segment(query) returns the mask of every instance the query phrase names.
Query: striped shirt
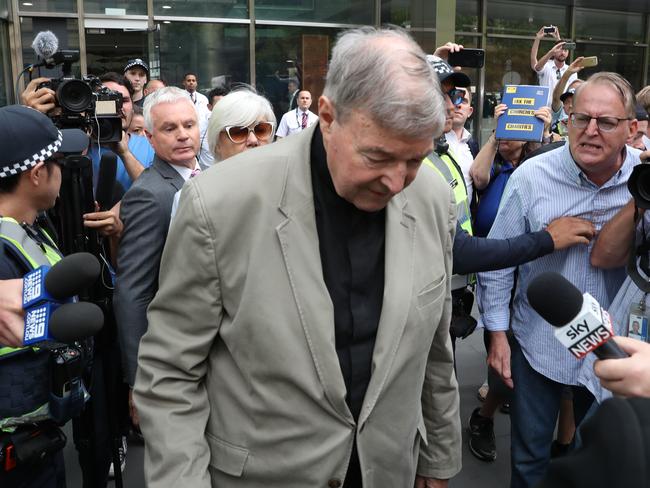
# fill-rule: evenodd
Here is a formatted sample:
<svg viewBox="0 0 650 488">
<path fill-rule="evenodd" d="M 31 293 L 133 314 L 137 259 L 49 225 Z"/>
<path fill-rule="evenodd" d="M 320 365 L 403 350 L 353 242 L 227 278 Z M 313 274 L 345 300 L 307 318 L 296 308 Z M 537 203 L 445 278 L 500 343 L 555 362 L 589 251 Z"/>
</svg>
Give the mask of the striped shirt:
<svg viewBox="0 0 650 488">
<path fill-rule="evenodd" d="M 493 331 L 505 331 L 510 324 L 528 362 L 539 373 L 559 383 L 577 385 L 580 369 L 586 363 L 578 361 L 554 337 L 553 328 L 529 306 L 525 293 L 532 278 L 543 271 L 554 271 L 563 275 L 583 292 L 589 292 L 606 309 L 612 301 L 626 276 L 623 268 L 605 270 L 592 267 L 589 262 L 593 241 L 589 246 L 579 245 L 540 258 L 519 267 L 515 294 L 511 315 L 509 307 L 515 268 L 479 274 L 479 306 L 486 329 Z M 626 184 L 634 165 L 639 162 L 639 151 L 629 147 L 625 148 L 623 165 L 601 188 L 591 182 L 574 161 L 567 143 L 564 146 L 531 159 L 514 172 L 506 187 L 496 219 L 488 237 L 493 238 L 507 238 L 544 229 L 552 220 L 564 216 L 575 216 L 592 222 L 598 232 L 630 199 Z"/>
</svg>

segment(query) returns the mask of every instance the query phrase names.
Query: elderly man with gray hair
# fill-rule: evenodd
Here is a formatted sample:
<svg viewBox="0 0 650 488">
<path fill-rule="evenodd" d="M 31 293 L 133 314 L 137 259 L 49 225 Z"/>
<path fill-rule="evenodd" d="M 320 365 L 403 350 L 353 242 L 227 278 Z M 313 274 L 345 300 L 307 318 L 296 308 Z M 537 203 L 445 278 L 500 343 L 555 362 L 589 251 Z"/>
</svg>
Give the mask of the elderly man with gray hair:
<svg viewBox="0 0 650 488">
<path fill-rule="evenodd" d="M 125 380 L 132 388 L 135 378 L 139 342 L 148 326 L 146 311 L 158 288 L 158 271 L 170 221 L 170 211 L 174 195 L 198 167 L 196 158 L 199 142 L 199 133 L 196 111 L 187 92 L 175 87 L 165 87 L 147 96 L 144 103 L 145 133 L 155 152 L 155 158 L 151 166 L 144 171 L 122 198 L 120 214 L 124 226 L 117 257 L 117 274 L 114 296 L 114 309 L 120 342 Z M 129 400 L 132 420 L 137 427 L 138 420 L 130 395 Z"/>
<path fill-rule="evenodd" d="M 382 488 L 445 487 L 462 466 L 458 387 L 454 374 L 449 334 L 451 257 L 456 221 L 455 205 L 449 187 L 432 169 L 420 165 L 443 130 L 445 107 L 437 78 L 418 45 L 404 32 L 365 27 L 343 33 L 334 48 L 323 96 L 319 100 L 320 122 L 289 139 L 243 152 L 222 162 L 186 184 L 164 249 L 158 291 L 148 310 L 149 329 L 142 339 L 134 394 L 146 443 L 145 472 L 149 488 L 174 486 L 298 488 L 313 487 Z"/>
</svg>

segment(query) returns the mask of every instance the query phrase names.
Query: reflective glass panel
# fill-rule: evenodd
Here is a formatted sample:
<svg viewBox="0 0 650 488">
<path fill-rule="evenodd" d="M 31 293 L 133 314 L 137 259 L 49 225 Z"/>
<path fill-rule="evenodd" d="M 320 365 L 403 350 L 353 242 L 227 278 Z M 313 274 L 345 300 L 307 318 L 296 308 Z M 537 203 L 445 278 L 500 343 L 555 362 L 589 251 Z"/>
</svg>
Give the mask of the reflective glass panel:
<svg viewBox="0 0 650 488">
<path fill-rule="evenodd" d="M 607 44 L 577 43 L 575 56 L 597 56 L 599 62 L 598 66 L 591 68 L 585 68 L 577 75 L 582 79 L 587 79 L 591 74 L 601 71 L 607 71 L 616 72 L 622 75 L 631 83 L 635 93 L 643 86 L 643 61 L 644 49 L 633 46 L 622 46 Z"/>
<path fill-rule="evenodd" d="M 98 76 L 110 70 L 121 74 L 129 59 L 140 58 L 148 62 L 147 49 L 147 31 L 126 31 L 122 29 L 86 29 L 86 44 L 88 73 Z"/>
<path fill-rule="evenodd" d="M 581 39 L 610 40 L 622 40 L 638 42 L 643 42 L 644 34 L 644 28 L 643 15 L 630 13 L 608 11 L 604 12 L 576 9 L 576 38 Z"/>
<path fill-rule="evenodd" d="M 0 21 L 0 106 L 6 106 L 9 102 L 8 96 L 12 91 L 12 87 L 9 53 L 11 52 L 9 48 L 7 22 L 3 21 Z"/>
<path fill-rule="evenodd" d="M 487 6 L 487 33 L 526 35 L 534 36 L 542 26 L 553 25 L 559 27 L 560 35 L 567 37 L 568 29 L 566 8 L 562 6 L 533 4 L 516 1 L 505 1 L 489 0 Z"/>
<path fill-rule="evenodd" d="M 181 16 L 215 18 L 248 18 L 248 0 L 154 0 L 154 15 Z"/>
<path fill-rule="evenodd" d="M 20 20 L 23 54 L 23 62 L 25 66 L 32 64 L 37 62 L 37 56 L 31 47 L 34 37 L 38 32 L 48 30 L 54 33 L 58 39 L 59 50 L 79 50 L 79 46 L 78 23 L 77 19 L 34 17 L 21 17 Z M 53 69 L 39 68 L 32 75 L 33 77 L 44 76 L 56 78 L 62 75 L 62 67 L 58 66 Z M 72 65 L 72 73 L 75 77 L 80 75 L 80 66 L 78 61 Z"/>
<path fill-rule="evenodd" d="M 374 0 L 255 0 L 255 15 L 257 19 L 272 20 L 282 20 L 354 24 L 371 24 L 373 20 Z"/>
<path fill-rule="evenodd" d="M 161 24 L 160 37 L 156 47 L 159 55 L 161 76 L 169 85 L 182 86 L 183 75 L 189 71 L 196 73 L 200 92 L 205 93 L 214 87 L 239 83 L 249 83 L 249 29 L 247 25 L 194 23 L 182 22 L 171 22 Z"/>
<path fill-rule="evenodd" d="M 84 8 L 86 13 L 99 13 L 109 15 L 147 15 L 147 5 L 146 0 L 84 0 Z"/>
<path fill-rule="evenodd" d="M 382 0 L 381 5 L 381 20 L 383 24 L 389 23 L 407 28 L 421 28 L 434 29 L 436 22 L 436 1 L 416 0 Z"/>
<path fill-rule="evenodd" d="M 479 0 L 456 0 L 456 30 L 464 32 L 479 32 L 479 20 L 480 4 Z"/>
<path fill-rule="evenodd" d="M 297 89 L 305 89 L 311 92 L 313 102 L 310 110 L 317 114 L 317 101 L 323 90 L 328 61 L 338 30 L 321 28 L 266 26 L 256 26 L 256 65 L 257 89 L 271 101 L 278 121 L 286 111 Z"/>
<path fill-rule="evenodd" d="M 76 0 L 18 0 L 18 7 L 20 12 L 40 12 L 63 13 L 72 13 L 77 12 L 77 4 Z"/>
</svg>

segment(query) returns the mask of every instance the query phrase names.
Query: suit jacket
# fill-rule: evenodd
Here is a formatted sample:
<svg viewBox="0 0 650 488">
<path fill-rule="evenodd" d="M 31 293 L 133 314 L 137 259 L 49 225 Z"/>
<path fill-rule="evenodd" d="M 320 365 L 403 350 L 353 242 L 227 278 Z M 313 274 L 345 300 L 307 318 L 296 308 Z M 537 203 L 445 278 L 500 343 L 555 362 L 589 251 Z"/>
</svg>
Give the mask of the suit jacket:
<svg viewBox="0 0 650 488">
<path fill-rule="evenodd" d="M 114 296 L 114 309 L 120 342 L 125 379 L 130 385 L 134 384 L 137 365 L 137 356 L 140 340 L 147 328 L 146 310 L 158 288 L 158 275 L 161 256 L 169 227 L 171 207 L 175 193 L 183 186 L 184 179 L 171 165 L 156 156 L 152 165 L 144 171 L 123 197 L 120 210 L 120 217 L 124 225 L 117 258 L 117 275 Z"/>
<path fill-rule="evenodd" d="M 456 208 L 448 185 L 431 170 L 422 166 L 414 184 L 391 200 L 386 211 L 385 293 L 373 356 L 373 371 L 357 424 L 345 402 L 346 390 L 335 348 L 333 307 L 322 274 L 309 165 L 313 127 L 291 138 L 241 154 L 214 166 L 185 185 L 164 251 L 158 292 L 147 313 L 151 325 L 141 342 L 135 397 L 146 442 L 145 471 L 149 488 L 176 486 L 298 488 L 342 485 L 355 437 L 365 486 L 375 488 L 411 487 L 416 473 L 446 479 L 459 472 L 461 455 L 458 389 L 454 373 L 449 333 L 451 258 Z"/>
</svg>

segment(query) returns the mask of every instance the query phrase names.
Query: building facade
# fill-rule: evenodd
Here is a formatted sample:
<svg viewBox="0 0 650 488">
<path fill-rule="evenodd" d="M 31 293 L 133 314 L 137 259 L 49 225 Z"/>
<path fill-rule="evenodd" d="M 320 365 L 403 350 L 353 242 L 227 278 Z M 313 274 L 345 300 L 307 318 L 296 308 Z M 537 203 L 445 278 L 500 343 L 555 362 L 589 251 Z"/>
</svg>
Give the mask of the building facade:
<svg viewBox="0 0 650 488">
<path fill-rule="evenodd" d="M 39 31 L 50 30 L 58 36 L 60 49 L 79 49 L 80 61 L 73 70 L 77 76 L 82 73 L 99 74 L 108 70 L 121 71 L 128 59 L 139 57 L 150 63 L 152 77 L 161 77 L 171 84 L 179 85 L 185 71 L 196 71 L 202 91 L 220 84 L 248 83 L 255 86 L 271 100 L 279 116 L 287 109 L 293 87 L 289 82 L 296 79 L 317 98 L 322 90 L 330 50 L 338 32 L 351 26 L 393 24 L 409 29 L 427 53 L 449 40 L 486 50 L 486 68 L 469 70 L 473 83 L 475 112 L 471 129 L 479 136 L 491 131 L 493 110 L 505 83 L 536 84 L 536 75 L 530 68 L 529 53 L 535 34 L 542 25 L 558 25 L 562 37 L 576 40 L 577 46 L 574 55 L 598 55 L 599 67 L 583 71 L 583 77 L 596 70 L 611 70 L 623 74 L 637 90 L 647 84 L 649 76 L 650 0 L 539 0 L 532 2 L 508 0 L 133 0 L 0 0 L 0 106 L 16 101 L 15 92 L 25 85 L 17 78 L 23 67 L 37 60 L 30 43 Z M 540 56 L 553 45 L 550 41 L 542 41 Z M 41 75 L 60 76 L 58 70 L 45 70 Z"/>
</svg>

